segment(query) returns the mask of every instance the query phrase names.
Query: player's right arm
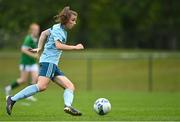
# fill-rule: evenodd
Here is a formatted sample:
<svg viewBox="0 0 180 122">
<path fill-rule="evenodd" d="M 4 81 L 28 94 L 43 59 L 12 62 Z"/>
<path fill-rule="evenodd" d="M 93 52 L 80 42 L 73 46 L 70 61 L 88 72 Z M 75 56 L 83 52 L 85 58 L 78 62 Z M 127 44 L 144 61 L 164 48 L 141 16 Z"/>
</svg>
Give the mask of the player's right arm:
<svg viewBox="0 0 180 122">
<path fill-rule="evenodd" d="M 38 55 L 31 52 L 30 49 L 31 49 L 33 45 L 32 46 L 32 41 L 33 41 L 31 37 L 30 36 L 26 36 L 23 43 L 21 47 L 21 52 L 33 58 L 38 58 Z"/>
<path fill-rule="evenodd" d="M 22 52 L 27 55 L 34 58 L 38 58 L 38 55 L 33 53 L 29 50 L 31 48 L 26 48 L 22 47 L 21 49 L 21 53 Z"/>
<path fill-rule="evenodd" d="M 40 53 L 43 49 L 45 42 L 47 39 L 47 38 L 50 34 L 49 30 L 48 29 L 42 32 L 41 33 L 38 43 L 38 48 L 30 50 L 33 52 Z"/>
<path fill-rule="evenodd" d="M 39 51 L 42 51 L 43 48 L 45 43 L 45 40 L 47 40 L 47 38 L 50 34 L 50 33 L 48 29 L 46 30 L 41 33 L 38 44 L 38 46 Z"/>
</svg>

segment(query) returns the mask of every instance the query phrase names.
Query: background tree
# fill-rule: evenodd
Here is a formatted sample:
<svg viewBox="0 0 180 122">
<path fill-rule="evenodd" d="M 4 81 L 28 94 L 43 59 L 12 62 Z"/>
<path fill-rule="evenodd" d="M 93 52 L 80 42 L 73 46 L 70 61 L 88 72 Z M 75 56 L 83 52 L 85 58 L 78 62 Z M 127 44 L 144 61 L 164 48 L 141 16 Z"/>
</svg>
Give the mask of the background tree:
<svg viewBox="0 0 180 122">
<path fill-rule="evenodd" d="M 19 45 L 22 38 L 26 32 L 30 23 L 35 21 L 41 25 L 41 31 L 52 26 L 54 22 L 52 17 L 57 14 L 64 6 L 68 5 L 79 13 L 79 17 L 77 27 L 71 32 L 69 37 L 70 43 L 76 43 L 80 41 L 84 43 L 86 47 L 93 48 L 118 48 L 159 49 L 177 50 L 180 49 L 179 34 L 180 21 L 180 17 L 178 14 L 180 13 L 179 0 L 75 0 L 57 0 L 52 2 L 52 0 L 17 0 L 19 1 L 11 0 L 0 0 L 0 37 L 1 35 L 0 44 L 0 48 L 15 48 Z"/>
</svg>

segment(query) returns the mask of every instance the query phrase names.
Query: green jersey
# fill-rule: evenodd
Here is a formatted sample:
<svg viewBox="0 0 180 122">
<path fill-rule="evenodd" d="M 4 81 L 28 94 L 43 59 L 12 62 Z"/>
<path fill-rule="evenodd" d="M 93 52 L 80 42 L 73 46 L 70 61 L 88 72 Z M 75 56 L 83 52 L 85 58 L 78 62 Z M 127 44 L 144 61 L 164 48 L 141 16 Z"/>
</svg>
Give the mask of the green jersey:
<svg viewBox="0 0 180 122">
<path fill-rule="evenodd" d="M 26 49 L 36 48 L 37 46 L 37 39 L 33 38 L 29 35 L 27 35 L 24 40 L 23 44 L 21 48 L 28 48 Z M 27 55 L 28 54 L 22 53 L 21 57 L 20 64 L 28 65 L 35 64 L 36 63 L 36 59 Z"/>
</svg>

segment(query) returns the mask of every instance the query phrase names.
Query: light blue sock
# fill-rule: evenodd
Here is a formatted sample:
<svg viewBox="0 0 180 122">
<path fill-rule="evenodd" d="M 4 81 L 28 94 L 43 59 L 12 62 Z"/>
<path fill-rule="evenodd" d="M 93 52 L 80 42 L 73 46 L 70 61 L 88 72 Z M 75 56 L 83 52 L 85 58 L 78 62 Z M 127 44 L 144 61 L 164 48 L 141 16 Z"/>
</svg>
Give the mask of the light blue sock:
<svg viewBox="0 0 180 122">
<path fill-rule="evenodd" d="M 39 89 L 36 84 L 32 85 L 31 85 L 25 88 L 12 97 L 10 98 L 14 101 L 16 101 L 27 97 L 31 96 L 36 93 L 39 92 Z"/>
<path fill-rule="evenodd" d="M 71 106 L 73 101 L 74 95 L 73 96 L 73 91 L 69 89 L 65 89 L 64 92 L 64 102 L 66 106 Z"/>
</svg>

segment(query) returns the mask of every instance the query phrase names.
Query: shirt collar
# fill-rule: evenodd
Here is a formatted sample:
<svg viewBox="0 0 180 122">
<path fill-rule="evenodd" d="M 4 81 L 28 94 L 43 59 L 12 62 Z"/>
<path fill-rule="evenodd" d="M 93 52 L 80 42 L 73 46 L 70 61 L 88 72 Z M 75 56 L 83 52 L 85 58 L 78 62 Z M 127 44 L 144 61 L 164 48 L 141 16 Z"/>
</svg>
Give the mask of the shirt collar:
<svg viewBox="0 0 180 122">
<path fill-rule="evenodd" d="M 65 30 L 65 25 L 60 24 L 60 27 Z"/>
</svg>

